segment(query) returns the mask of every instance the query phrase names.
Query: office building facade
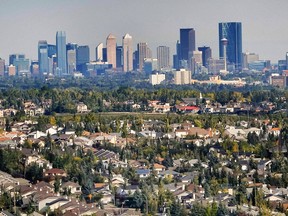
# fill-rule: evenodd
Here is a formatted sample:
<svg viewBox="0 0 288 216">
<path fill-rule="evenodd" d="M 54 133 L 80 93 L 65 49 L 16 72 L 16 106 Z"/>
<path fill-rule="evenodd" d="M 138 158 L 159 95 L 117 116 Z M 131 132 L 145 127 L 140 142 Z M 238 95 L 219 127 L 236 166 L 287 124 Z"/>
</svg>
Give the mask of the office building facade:
<svg viewBox="0 0 288 216">
<path fill-rule="evenodd" d="M 187 28 L 183 29 L 180 29 L 180 56 L 179 60 L 184 60 L 189 61 L 191 58 L 193 54 L 193 51 L 195 51 L 196 43 L 195 34 L 195 30 L 192 28 Z"/>
<path fill-rule="evenodd" d="M 78 45 L 75 43 L 68 43 L 66 47 L 67 51 L 67 66 L 68 74 L 71 74 L 76 71 L 76 64 L 77 66 L 76 58 L 76 54 Z"/>
<path fill-rule="evenodd" d="M 141 42 L 137 44 L 137 51 L 138 57 L 137 55 L 138 63 L 138 68 L 141 72 L 144 68 L 144 59 L 148 58 L 152 58 L 152 53 L 146 42 Z"/>
<path fill-rule="evenodd" d="M 5 60 L 0 58 L 0 76 L 4 76 L 5 74 Z"/>
<path fill-rule="evenodd" d="M 202 52 L 202 62 L 203 66 L 207 67 L 208 61 L 208 59 L 212 57 L 212 51 L 210 47 L 202 46 L 204 47 L 198 47 L 198 50 Z"/>
<path fill-rule="evenodd" d="M 76 70 L 81 72 L 84 73 L 85 73 L 87 69 L 86 64 L 90 62 L 90 52 L 88 44 L 83 46 L 78 46 L 76 52 Z"/>
<path fill-rule="evenodd" d="M 128 34 L 126 34 L 123 38 L 122 42 L 123 52 L 123 72 L 133 71 L 133 45 L 132 36 L 131 36 Z"/>
<path fill-rule="evenodd" d="M 160 46 L 158 47 L 157 48 L 157 52 L 158 66 L 158 70 L 170 68 L 170 51 L 169 47 L 165 46 Z"/>
<path fill-rule="evenodd" d="M 95 50 L 95 57 L 97 58 L 95 58 L 97 62 L 102 62 L 103 60 L 103 46 L 104 48 L 103 43 L 99 43 L 101 44 L 98 44 Z"/>
<path fill-rule="evenodd" d="M 112 68 L 116 69 L 116 37 L 114 36 L 115 35 L 109 34 L 106 40 L 107 57 L 107 60 L 108 64 L 112 64 Z"/>
<path fill-rule="evenodd" d="M 259 55 L 254 53 L 250 53 L 246 52 L 247 53 L 243 53 L 242 56 L 242 69 L 248 69 L 249 64 L 253 62 L 259 61 Z"/>
<path fill-rule="evenodd" d="M 38 60 L 39 68 L 39 72 L 41 75 L 46 74 L 49 72 L 49 68 L 48 55 L 48 45 L 46 40 L 40 40 L 38 43 Z"/>
<path fill-rule="evenodd" d="M 116 65 L 117 71 L 121 71 L 123 68 L 123 47 L 121 46 L 117 46 L 116 49 Z"/>
<path fill-rule="evenodd" d="M 62 76 L 67 74 L 67 68 L 66 45 L 66 33 L 63 31 L 57 31 L 56 36 L 56 48 L 57 54 L 56 52 L 57 58 L 57 71 L 56 75 L 58 76 Z"/>
</svg>

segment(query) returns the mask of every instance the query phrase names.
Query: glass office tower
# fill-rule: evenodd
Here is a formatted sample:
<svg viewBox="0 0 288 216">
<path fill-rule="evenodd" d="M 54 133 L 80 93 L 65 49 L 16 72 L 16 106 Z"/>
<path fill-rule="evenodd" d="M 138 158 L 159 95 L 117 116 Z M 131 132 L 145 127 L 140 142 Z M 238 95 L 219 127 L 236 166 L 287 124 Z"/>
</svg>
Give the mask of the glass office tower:
<svg viewBox="0 0 288 216">
<path fill-rule="evenodd" d="M 236 71 L 240 71 L 241 70 L 242 62 L 242 24 L 239 22 L 229 22 L 225 23 L 219 23 L 219 54 L 220 58 L 223 58 L 224 54 L 224 47 L 221 41 L 225 37 L 228 41 L 226 52 L 228 64 L 234 64 L 235 66 Z"/>
<path fill-rule="evenodd" d="M 66 48 L 66 33 L 63 31 L 57 31 L 56 36 L 56 40 L 57 58 L 57 68 L 58 76 L 62 76 L 67 74 L 67 65 Z"/>
</svg>

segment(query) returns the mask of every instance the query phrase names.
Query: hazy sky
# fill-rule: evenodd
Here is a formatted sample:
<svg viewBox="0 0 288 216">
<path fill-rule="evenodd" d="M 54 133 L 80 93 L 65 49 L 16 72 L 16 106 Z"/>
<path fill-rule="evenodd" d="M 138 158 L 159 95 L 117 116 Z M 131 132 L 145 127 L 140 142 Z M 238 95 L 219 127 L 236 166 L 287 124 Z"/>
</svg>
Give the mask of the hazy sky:
<svg viewBox="0 0 288 216">
<path fill-rule="evenodd" d="M 105 43 L 107 35 L 112 32 L 117 38 L 117 43 L 122 45 L 122 36 L 128 33 L 133 37 L 134 48 L 138 42 L 148 42 L 153 52 L 153 56 L 156 57 L 156 47 L 160 45 L 168 45 L 171 49 L 171 54 L 175 53 L 175 44 L 179 37 L 179 29 L 185 27 L 193 27 L 196 32 L 196 46 L 206 45 L 211 47 L 213 57 L 218 57 L 218 22 L 238 21 L 242 23 L 243 51 L 259 53 L 261 59 L 270 59 L 274 62 L 279 59 L 284 59 L 286 51 L 288 51 L 288 0 L 0 0 L 0 56 L 8 61 L 9 53 L 25 53 L 28 58 L 37 60 L 37 46 L 38 40 L 47 40 L 50 44 L 55 44 L 55 37 L 57 29 L 66 31 L 67 41 L 90 46 L 91 60 L 95 59 L 95 46 L 101 42 Z"/>
</svg>

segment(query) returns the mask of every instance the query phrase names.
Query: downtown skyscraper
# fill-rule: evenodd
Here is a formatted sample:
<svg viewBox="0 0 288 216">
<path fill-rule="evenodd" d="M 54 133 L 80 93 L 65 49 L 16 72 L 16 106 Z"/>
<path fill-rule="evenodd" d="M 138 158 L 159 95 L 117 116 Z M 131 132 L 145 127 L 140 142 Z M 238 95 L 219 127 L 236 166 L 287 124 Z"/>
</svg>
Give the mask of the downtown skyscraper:
<svg viewBox="0 0 288 216">
<path fill-rule="evenodd" d="M 122 42 L 123 56 L 123 72 L 133 71 L 133 51 L 132 36 L 131 36 L 128 34 L 126 34 L 123 38 Z"/>
<path fill-rule="evenodd" d="M 56 52 L 57 58 L 57 64 L 56 75 L 61 76 L 67 74 L 67 65 L 66 48 L 66 33 L 63 31 L 57 31 L 56 36 L 56 46 L 57 54 Z"/>
<path fill-rule="evenodd" d="M 38 43 L 38 55 L 39 71 L 41 75 L 42 75 L 49 72 L 49 68 L 48 55 L 48 45 L 46 40 L 40 40 Z"/>
<path fill-rule="evenodd" d="M 198 50 L 202 52 L 202 60 L 203 66 L 207 67 L 208 59 L 212 57 L 212 51 L 210 47 L 202 46 L 204 47 L 198 47 Z"/>
<path fill-rule="evenodd" d="M 103 61 L 103 43 L 99 43 L 101 44 L 98 44 L 95 50 L 96 61 L 101 62 Z"/>
<path fill-rule="evenodd" d="M 152 58 L 152 52 L 150 48 L 149 48 L 147 43 L 145 42 L 141 42 L 137 44 L 137 52 L 138 68 L 141 72 L 142 71 L 144 67 L 144 59 L 148 58 Z"/>
<path fill-rule="evenodd" d="M 112 68 L 116 68 L 116 37 L 114 36 L 115 35 L 109 34 L 106 40 L 107 56 L 107 62 L 110 64 L 112 64 Z"/>
<path fill-rule="evenodd" d="M 165 46 L 158 46 L 157 49 L 158 68 L 159 70 L 164 69 L 170 68 L 170 54 L 169 47 Z"/>
<path fill-rule="evenodd" d="M 180 56 L 179 60 L 187 60 L 189 63 L 189 61 L 192 57 L 193 53 L 194 50 L 195 52 L 196 47 L 195 30 L 192 28 L 187 28 L 183 29 L 180 29 Z"/>
<path fill-rule="evenodd" d="M 224 58 L 224 47 L 222 43 L 221 42 L 222 39 L 227 39 L 228 43 L 227 42 L 226 52 L 228 64 L 234 64 L 235 66 L 235 70 L 237 71 L 241 70 L 242 60 L 242 26 L 241 22 L 227 22 L 223 23 L 219 23 L 219 54 L 220 58 Z"/>
</svg>

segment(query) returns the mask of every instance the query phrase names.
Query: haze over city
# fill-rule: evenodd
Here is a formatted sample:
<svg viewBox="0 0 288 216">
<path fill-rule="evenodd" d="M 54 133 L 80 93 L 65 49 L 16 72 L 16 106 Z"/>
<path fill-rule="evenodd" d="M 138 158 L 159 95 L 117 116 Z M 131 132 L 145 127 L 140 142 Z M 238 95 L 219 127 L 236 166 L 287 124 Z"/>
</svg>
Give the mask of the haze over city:
<svg viewBox="0 0 288 216">
<path fill-rule="evenodd" d="M 175 45 L 179 37 L 179 28 L 194 28 L 196 32 L 196 46 L 211 46 L 213 57 L 218 57 L 218 22 L 242 22 L 243 46 L 243 52 L 248 51 L 258 53 L 261 59 L 271 59 L 274 64 L 279 59 L 283 59 L 287 50 L 288 38 L 285 26 L 288 19 L 288 15 L 286 11 L 288 4 L 286 0 L 271 1 L 267 0 L 250 1 L 246 0 L 241 1 L 231 0 L 210 1 L 180 0 L 182 1 L 162 0 L 155 1 L 149 0 L 141 1 L 123 0 L 119 1 L 115 0 L 84 0 L 80 2 L 75 0 L 47 1 L 26 0 L 28 1 L 0 0 L 0 23 L 2 30 L 0 37 L 0 57 L 7 60 L 10 53 L 24 53 L 29 59 L 37 59 L 37 44 L 39 40 L 47 40 L 50 44 L 55 44 L 55 35 L 58 30 L 66 31 L 67 41 L 90 46 L 91 59 L 95 59 L 95 48 L 98 43 L 104 42 L 109 33 L 113 33 L 117 38 L 117 43 L 121 44 L 121 38 L 128 32 L 133 38 L 135 49 L 138 42 L 147 42 L 155 55 L 156 47 L 161 45 L 170 46 L 171 54 L 175 53 Z"/>
</svg>

